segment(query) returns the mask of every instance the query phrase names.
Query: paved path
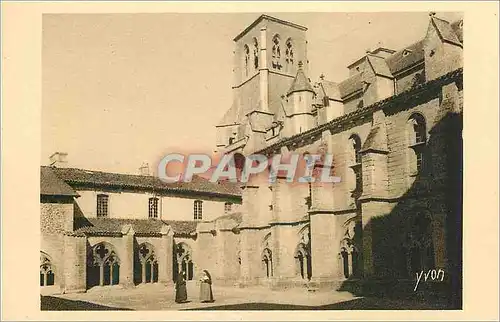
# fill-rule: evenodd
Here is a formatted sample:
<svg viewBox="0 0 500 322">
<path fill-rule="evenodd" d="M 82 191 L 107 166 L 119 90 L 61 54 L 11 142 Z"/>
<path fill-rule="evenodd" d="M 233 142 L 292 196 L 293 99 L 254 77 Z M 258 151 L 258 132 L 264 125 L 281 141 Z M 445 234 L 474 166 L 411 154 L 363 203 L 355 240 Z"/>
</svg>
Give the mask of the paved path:
<svg viewBox="0 0 500 322">
<path fill-rule="evenodd" d="M 86 293 L 68 294 L 57 296 L 64 299 L 82 301 L 118 308 L 126 308 L 136 310 L 177 310 L 214 307 L 218 306 L 251 303 L 281 304 L 307 306 L 319 306 L 351 300 L 356 297 L 346 292 L 309 292 L 304 289 L 292 289 L 285 291 L 272 291 L 264 287 L 251 287 L 247 288 L 225 287 L 214 285 L 213 290 L 215 302 L 211 303 L 200 303 L 198 298 L 199 294 L 199 287 L 195 282 L 190 282 L 187 287 L 188 293 L 188 303 L 178 304 L 174 302 L 174 288 L 156 284 L 144 285 L 129 289 L 121 289 L 117 287 L 112 287 L 90 290 Z"/>
</svg>

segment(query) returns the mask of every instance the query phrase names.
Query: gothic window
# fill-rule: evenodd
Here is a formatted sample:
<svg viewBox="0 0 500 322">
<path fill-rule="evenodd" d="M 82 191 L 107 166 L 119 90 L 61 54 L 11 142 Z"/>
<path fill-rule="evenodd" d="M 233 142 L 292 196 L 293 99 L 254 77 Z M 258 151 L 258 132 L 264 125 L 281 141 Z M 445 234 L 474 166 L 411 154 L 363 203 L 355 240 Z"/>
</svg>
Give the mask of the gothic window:
<svg viewBox="0 0 500 322">
<path fill-rule="evenodd" d="M 342 249 L 341 254 L 343 266 L 343 274 L 345 278 L 348 278 L 350 276 L 349 267 L 349 255 L 345 249 Z"/>
<path fill-rule="evenodd" d="M 139 283 L 154 283 L 158 282 L 158 273 L 159 269 L 156 255 L 154 251 L 154 247 L 148 243 L 144 243 L 139 246 L 138 251 L 139 262 L 137 266 L 137 276 L 139 277 L 137 281 Z"/>
<path fill-rule="evenodd" d="M 247 44 L 246 46 L 245 44 L 244 49 L 244 77 L 248 77 L 249 73 L 250 55 L 250 50 Z"/>
<path fill-rule="evenodd" d="M 309 280 L 311 278 L 312 274 L 311 256 L 307 246 L 303 243 L 301 243 L 297 246 L 294 257 L 296 261 L 296 273 L 300 278 Z"/>
<path fill-rule="evenodd" d="M 346 236 L 342 240 L 340 244 L 340 251 L 339 256 L 344 278 L 350 278 L 358 276 L 358 252 L 355 246 L 353 231 L 350 233 L 346 232 Z"/>
<path fill-rule="evenodd" d="M 232 203 L 228 202 L 227 201 L 224 205 L 224 212 L 227 213 L 231 212 L 232 207 Z"/>
<path fill-rule="evenodd" d="M 286 43 L 285 56 L 286 70 L 287 72 L 291 72 L 292 71 L 292 67 L 294 63 L 294 51 L 293 44 L 291 39 L 288 39 Z"/>
<path fill-rule="evenodd" d="M 87 283 L 89 287 L 96 286 L 115 285 L 119 284 L 120 268 L 120 261 L 113 247 L 109 243 L 103 242 L 96 245 L 92 248 L 88 257 L 87 272 Z"/>
<path fill-rule="evenodd" d="M 55 284 L 55 276 L 52 265 L 51 261 L 48 256 L 45 253 L 41 252 L 40 255 L 40 286 L 50 286 Z"/>
<path fill-rule="evenodd" d="M 149 218 L 158 218 L 158 203 L 159 199 L 155 197 L 151 198 L 149 198 Z"/>
<path fill-rule="evenodd" d="M 281 70 L 282 67 L 281 62 L 281 56 L 280 39 L 279 35 L 276 34 L 273 38 L 272 43 L 273 43 L 272 48 L 272 67 L 276 69 Z"/>
<path fill-rule="evenodd" d="M 97 217 L 108 217 L 108 212 L 109 196 L 105 194 L 100 194 L 98 195 L 97 196 Z"/>
<path fill-rule="evenodd" d="M 184 272 L 186 275 L 186 280 L 192 280 L 194 276 L 194 266 L 192 258 L 192 253 L 191 249 L 187 244 L 183 243 L 175 244 L 174 251 L 174 271 L 173 269 L 174 276 L 173 276 L 176 281 L 178 274 Z"/>
<path fill-rule="evenodd" d="M 408 140 L 410 175 L 416 175 L 424 173 L 426 170 L 426 148 L 427 136 L 426 123 L 424 118 L 421 114 L 415 113 L 408 119 L 407 130 L 407 134 Z"/>
<path fill-rule="evenodd" d="M 262 254 L 262 260 L 264 272 L 266 278 L 269 278 L 273 276 L 272 254 L 268 248 L 265 248 Z"/>
<path fill-rule="evenodd" d="M 255 70 L 258 70 L 259 68 L 259 46 L 258 42 L 256 38 L 254 38 L 253 41 L 254 42 L 253 47 L 253 54 L 254 66 Z"/>
<path fill-rule="evenodd" d="M 203 203 L 201 200 L 195 200 L 194 203 L 194 220 L 200 220 L 202 219 Z"/>
</svg>

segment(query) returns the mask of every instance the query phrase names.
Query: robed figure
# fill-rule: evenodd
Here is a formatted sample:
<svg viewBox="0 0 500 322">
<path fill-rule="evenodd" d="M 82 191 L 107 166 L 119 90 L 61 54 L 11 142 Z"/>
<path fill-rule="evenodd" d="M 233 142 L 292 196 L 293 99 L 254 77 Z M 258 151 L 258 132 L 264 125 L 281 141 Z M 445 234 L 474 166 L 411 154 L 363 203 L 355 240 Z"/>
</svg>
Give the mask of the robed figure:
<svg viewBox="0 0 500 322">
<path fill-rule="evenodd" d="M 201 275 L 200 282 L 200 301 L 203 302 L 213 302 L 214 300 L 212 290 L 212 280 L 210 274 L 207 270 L 203 270 L 202 277 Z"/>
<path fill-rule="evenodd" d="M 175 293 L 175 302 L 178 303 L 183 303 L 187 301 L 187 292 L 185 276 L 185 272 L 180 272 L 177 277 L 175 288 L 176 292 Z"/>
</svg>

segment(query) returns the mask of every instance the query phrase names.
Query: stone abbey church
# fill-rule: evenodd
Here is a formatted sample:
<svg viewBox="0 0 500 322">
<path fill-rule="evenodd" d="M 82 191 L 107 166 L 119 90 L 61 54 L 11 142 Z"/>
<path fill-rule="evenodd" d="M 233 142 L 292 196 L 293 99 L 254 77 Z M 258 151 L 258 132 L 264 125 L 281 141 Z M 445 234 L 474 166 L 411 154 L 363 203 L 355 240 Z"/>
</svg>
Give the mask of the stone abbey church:
<svg viewBox="0 0 500 322">
<path fill-rule="evenodd" d="M 85 291 L 93 287 L 132 287 L 145 283 L 172 283 L 179 271 L 187 272 L 188 279 L 196 279 L 201 270 L 208 269 L 217 284 L 246 286 L 260 284 L 275 288 L 300 287 L 338 289 L 349 283 L 372 281 L 412 281 L 413 288 L 416 272 L 442 268 L 446 275 L 445 283 L 456 297 L 461 295 L 462 249 L 462 60 L 463 50 L 462 21 L 448 22 L 431 13 L 427 30 L 422 30 L 421 40 L 402 48 L 374 48 L 348 66 L 350 77 L 337 83 L 322 76 L 316 81 L 309 79 L 306 34 L 308 28 L 264 14 L 235 37 L 233 103 L 216 127 L 218 151 L 242 157 L 257 153 L 269 156 L 291 152 L 333 154 L 331 173 L 341 178 L 341 182 L 293 184 L 282 178 L 271 184 L 256 177 L 241 187 L 228 182 L 211 183 L 199 177 L 191 183 L 165 184 L 153 176 L 116 174 L 66 167 L 57 162 L 41 169 L 41 243 L 40 284 L 43 292 Z"/>
</svg>

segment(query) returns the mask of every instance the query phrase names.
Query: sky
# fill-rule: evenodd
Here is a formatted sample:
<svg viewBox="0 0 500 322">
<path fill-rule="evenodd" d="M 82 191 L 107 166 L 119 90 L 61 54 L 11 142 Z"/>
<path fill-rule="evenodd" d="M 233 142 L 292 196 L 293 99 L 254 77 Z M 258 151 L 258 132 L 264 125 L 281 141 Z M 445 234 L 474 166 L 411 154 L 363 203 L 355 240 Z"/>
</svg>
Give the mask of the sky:
<svg viewBox="0 0 500 322">
<path fill-rule="evenodd" d="M 145 14 L 44 14 L 42 30 L 42 134 L 41 164 L 48 164 L 49 156 L 55 152 L 68 152 L 68 166 L 96 170 L 137 174 L 142 163 L 147 162 L 153 171 L 164 154 L 176 152 L 212 152 L 215 148 L 215 126 L 232 103 L 232 87 L 233 38 L 262 13 L 179 13 L 149 13 Z M 429 20 L 428 12 L 402 12 L 398 13 L 265 13 L 307 27 L 309 76 L 314 82 L 323 73 L 328 80 L 340 82 L 348 76 L 347 66 L 365 54 L 366 50 L 382 45 L 388 48 L 399 50 L 423 38 L 426 32 Z M 437 12 L 437 16 L 452 22 L 461 17 L 461 13 L 445 13 Z"/>
</svg>

